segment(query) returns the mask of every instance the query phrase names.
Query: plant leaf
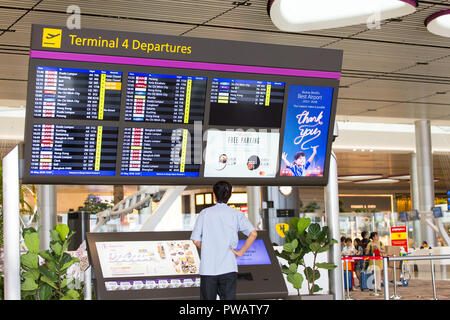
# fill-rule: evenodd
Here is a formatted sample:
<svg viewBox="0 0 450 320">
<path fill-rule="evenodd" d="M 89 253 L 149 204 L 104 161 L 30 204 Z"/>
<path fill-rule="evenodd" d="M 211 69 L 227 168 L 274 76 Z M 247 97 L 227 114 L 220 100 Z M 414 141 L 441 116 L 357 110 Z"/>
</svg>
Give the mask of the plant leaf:
<svg viewBox="0 0 450 320">
<path fill-rule="evenodd" d="M 315 223 L 314 223 L 310 225 L 308 229 L 308 233 L 311 238 L 311 239 L 317 240 L 321 231 L 321 228 L 319 224 Z"/>
<path fill-rule="evenodd" d="M 299 218 L 295 217 L 293 218 L 289 221 L 289 223 L 290 229 L 296 232 L 298 232 L 298 224 Z"/>
<path fill-rule="evenodd" d="M 29 268 L 37 269 L 39 265 L 39 259 L 37 254 L 35 253 L 29 252 L 20 256 L 20 260 L 22 264 L 23 265 Z"/>
<path fill-rule="evenodd" d="M 337 266 L 331 263 L 316 263 L 316 267 L 329 270 L 336 268 Z"/>
<path fill-rule="evenodd" d="M 53 291 L 51 287 L 46 283 L 44 283 L 39 286 L 39 296 L 40 300 L 50 300 L 52 296 Z"/>
<path fill-rule="evenodd" d="M 50 235 L 53 241 L 60 241 L 59 233 L 54 229 L 53 229 L 51 230 L 50 231 Z"/>
<path fill-rule="evenodd" d="M 66 238 L 69 233 L 69 229 L 67 225 L 63 224 L 58 224 L 55 228 L 55 229 L 58 233 L 60 240 L 64 242 L 66 239 Z"/>
<path fill-rule="evenodd" d="M 39 237 L 37 232 L 27 232 L 23 234 L 24 240 L 26 246 L 30 253 L 31 252 L 36 254 L 39 252 L 39 248 L 40 242 Z"/>
<path fill-rule="evenodd" d="M 289 266 L 289 271 L 292 273 L 296 273 L 298 268 L 298 265 L 294 263 L 291 263 Z"/>
<path fill-rule="evenodd" d="M 317 242 L 314 242 L 310 244 L 309 247 L 310 248 L 312 252 L 316 253 L 317 252 L 321 249 L 321 245 Z"/>
<path fill-rule="evenodd" d="M 37 289 L 38 287 L 38 286 L 34 280 L 30 277 L 25 277 L 25 279 L 23 283 L 21 285 L 21 290 L 26 291 L 32 291 Z"/>
<path fill-rule="evenodd" d="M 300 273 L 296 273 L 294 274 L 290 274 L 287 276 L 287 280 L 292 284 L 295 289 L 300 289 L 302 285 L 303 281 L 303 277 Z"/>
<path fill-rule="evenodd" d="M 297 232 L 300 234 L 302 234 L 308 227 L 311 223 L 311 219 L 309 218 L 303 217 L 298 220 L 297 228 Z"/>
<path fill-rule="evenodd" d="M 41 277 L 41 281 L 47 284 L 53 288 L 56 289 L 58 289 L 57 285 L 50 279 L 47 276 L 43 275 Z"/>
<path fill-rule="evenodd" d="M 59 242 L 55 242 L 53 241 L 50 243 L 50 247 L 57 256 L 61 256 L 62 252 L 62 246 Z"/>
<path fill-rule="evenodd" d="M 288 242 L 283 245 L 283 249 L 288 252 L 290 253 L 295 251 L 295 250 L 298 246 L 298 241 L 299 240 L 295 239 L 291 242 Z"/>
</svg>

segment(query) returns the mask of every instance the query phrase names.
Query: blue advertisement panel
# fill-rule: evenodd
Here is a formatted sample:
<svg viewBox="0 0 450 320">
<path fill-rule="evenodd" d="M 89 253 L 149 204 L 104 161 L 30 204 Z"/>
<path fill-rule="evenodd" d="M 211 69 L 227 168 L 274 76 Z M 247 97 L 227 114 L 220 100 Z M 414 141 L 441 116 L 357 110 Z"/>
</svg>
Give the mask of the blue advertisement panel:
<svg viewBox="0 0 450 320">
<path fill-rule="evenodd" d="M 312 176 L 323 177 L 324 171 L 328 134 L 333 94 L 333 88 L 326 87 L 291 85 L 289 89 L 285 127 L 280 166 L 280 176 L 290 176 L 305 177 Z"/>
</svg>

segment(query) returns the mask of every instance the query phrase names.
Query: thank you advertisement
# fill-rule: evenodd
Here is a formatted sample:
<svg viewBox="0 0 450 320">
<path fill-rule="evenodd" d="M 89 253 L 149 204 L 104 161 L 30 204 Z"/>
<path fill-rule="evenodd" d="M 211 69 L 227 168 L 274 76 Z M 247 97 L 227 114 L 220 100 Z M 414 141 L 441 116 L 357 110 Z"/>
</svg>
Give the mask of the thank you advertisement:
<svg viewBox="0 0 450 320">
<path fill-rule="evenodd" d="M 329 126 L 331 109 L 333 94 L 333 88 L 326 87 L 291 85 L 289 90 L 285 128 L 280 166 L 280 176 L 295 176 L 299 177 L 316 176 L 323 176 L 325 161 Z"/>
</svg>

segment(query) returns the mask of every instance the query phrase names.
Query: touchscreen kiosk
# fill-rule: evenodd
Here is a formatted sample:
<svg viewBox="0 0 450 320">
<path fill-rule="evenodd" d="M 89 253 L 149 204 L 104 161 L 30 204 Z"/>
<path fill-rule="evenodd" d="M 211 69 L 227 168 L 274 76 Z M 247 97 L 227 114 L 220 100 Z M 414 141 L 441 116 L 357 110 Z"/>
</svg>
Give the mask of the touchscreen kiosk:
<svg viewBox="0 0 450 320">
<path fill-rule="evenodd" d="M 200 277 L 199 273 L 200 261 L 200 252 L 190 239 L 191 231 L 172 231 L 170 232 L 136 232 L 102 233 L 87 233 L 87 240 L 90 263 L 94 270 L 96 278 L 95 287 L 97 299 L 128 299 L 132 300 L 145 299 L 200 299 Z M 287 289 L 278 262 L 266 231 L 258 231 L 258 237 L 242 258 L 237 258 L 238 270 L 237 299 L 264 299 L 281 298 L 287 295 Z M 245 238 L 241 233 L 238 248 L 244 244 Z"/>
</svg>

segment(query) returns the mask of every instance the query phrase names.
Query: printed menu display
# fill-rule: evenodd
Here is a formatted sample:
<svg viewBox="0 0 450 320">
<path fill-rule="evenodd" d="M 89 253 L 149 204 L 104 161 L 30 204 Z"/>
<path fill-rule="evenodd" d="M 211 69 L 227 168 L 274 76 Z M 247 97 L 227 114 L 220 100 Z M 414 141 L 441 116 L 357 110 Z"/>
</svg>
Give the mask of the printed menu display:
<svg viewBox="0 0 450 320">
<path fill-rule="evenodd" d="M 200 259 L 196 248 L 192 241 L 188 240 L 173 240 L 171 241 L 139 241 L 95 242 L 100 262 L 102 272 L 104 278 L 128 277 L 133 276 L 161 276 L 186 275 L 199 274 Z"/>
<path fill-rule="evenodd" d="M 119 120 L 120 113 L 122 72 L 110 71 L 79 69 L 38 66 L 36 72 L 34 117 L 39 118 L 77 119 L 84 120 Z"/>
<path fill-rule="evenodd" d="M 204 177 L 245 177 L 260 178 L 275 177 L 277 169 L 279 134 L 278 132 L 228 131 L 209 130 L 207 133 L 207 142 L 205 154 L 205 164 Z"/>
<path fill-rule="evenodd" d="M 280 172 L 280 176 L 291 176 L 295 177 L 316 176 L 323 176 L 326 155 L 330 117 L 333 93 L 333 88 L 329 87 L 318 87 L 291 85 L 289 91 L 286 119 L 281 158 Z"/>
</svg>

